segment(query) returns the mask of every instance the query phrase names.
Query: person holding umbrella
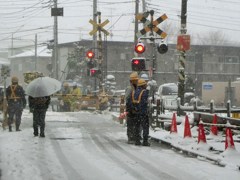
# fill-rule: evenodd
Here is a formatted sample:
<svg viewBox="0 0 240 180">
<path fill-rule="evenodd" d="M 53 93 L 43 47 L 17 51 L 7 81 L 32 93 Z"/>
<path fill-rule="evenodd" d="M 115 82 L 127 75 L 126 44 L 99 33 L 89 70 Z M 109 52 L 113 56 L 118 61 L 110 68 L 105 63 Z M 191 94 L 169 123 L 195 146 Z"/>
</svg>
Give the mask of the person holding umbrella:
<svg viewBox="0 0 240 180">
<path fill-rule="evenodd" d="M 50 95 L 51 95 L 57 92 L 61 89 L 61 82 L 53 78 L 47 77 L 39 77 L 29 83 L 26 89 L 26 94 L 29 95 L 28 102 L 29 100 L 29 107 L 30 109 L 33 113 L 33 124 L 34 136 L 38 136 L 38 126 L 40 126 L 40 137 L 45 137 L 45 122 L 46 112 L 49 106 L 51 100 Z"/>
<path fill-rule="evenodd" d="M 8 120 L 9 132 L 13 131 L 12 130 L 12 126 L 14 115 L 16 119 L 15 120 L 16 131 L 21 131 L 19 127 L 20 127 L 21 122 L 21 118 L 23 110 L 26 106 L 26 103 L 25 92 L 22 87 L 18 83 L 18 78 L 14 76 L 13 76 L 11 80 L 12 84 L 7 87 L 6 92 L 6 97 L 8 106 L 7 108 L 8 116 Z"/>
<path fill-rule="evenodd" d="M 38 136 L 39 132 L 38 126 L 40 126 L 40 137 L 45 137 L 45 120 L 46 112 L 49 106 L 51 100 L 50 96 L 40 97 L 35 97 L 29 96 L 28 100 L 29 102 L 29 108 L 32 109 L 33 115 L 33 127 L 34 133 L 33 131 L 34 136 Z"/>
</svg>

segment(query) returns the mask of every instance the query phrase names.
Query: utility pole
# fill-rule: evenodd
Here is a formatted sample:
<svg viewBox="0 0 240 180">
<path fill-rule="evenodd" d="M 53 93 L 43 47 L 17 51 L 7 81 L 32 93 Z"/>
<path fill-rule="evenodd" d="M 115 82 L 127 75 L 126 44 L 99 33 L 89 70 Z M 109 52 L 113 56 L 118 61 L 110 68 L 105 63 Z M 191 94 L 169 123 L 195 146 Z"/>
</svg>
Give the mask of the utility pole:
<svg viewBox="0 0 240 180">
<path fill-rule="evenodd" d="M 135 31 L 134 36 L 134 44 L 137 44 L 138 38 L 137 39 L 138 27 L 138 20 L 136 16 L 139 12 L 139 0 L 136 0 L 135 5 L 135 29 L 134 33 Z"/>
<path fill-rule="evenodd" d="M 53 52 L 54 56 L 52 64 L 53 66 L 52 72 L 53 70 L 52 74 L 54 78 L 58 79 L 58 64 L 59 66 L 58 62 L 59 64 L 58 57 L 58 17 L 56 16 L 54 16 L 54 49 L 53 47 L 54 54 Z M 54 8 L 57 8 L 57 0 L 54 0 Z"/>
<path fill-rule="evenodd" d="M 37 73 L 37 34 L 35 34 L 35 70 Z"/>
<path fill-rule="evenodd" d="M 11 45 L 11 56 L 13 56 L 13 34 L 12 32 Z"/>
<path fill-rule="evenodd" d="M 93 0 L 93 21 L 96 22 L 97 22 L 97 0 Z M 93 43 L 92 47 L 96 47 L 97 43 L 97 35 L 95 34 L 93 34 Z"/>
<path fill-rule="evenodd" d="M 185 62 L 186 60 L 185 55 L 185 51 L 183 50 L 181 51 L 179 51 L 179 59 L 178 76 L 178 96 L 180 99 L 180 104 L 183 105 L 184 105 L 184 101 L 185 85 Z M 186 27 L 187 21 L 187 0 L 182 0 L 181 11 L 181 27 L 180 32 L 183 36 L 184 33 L 185 35 L 187 31 Z"/>
</svg>

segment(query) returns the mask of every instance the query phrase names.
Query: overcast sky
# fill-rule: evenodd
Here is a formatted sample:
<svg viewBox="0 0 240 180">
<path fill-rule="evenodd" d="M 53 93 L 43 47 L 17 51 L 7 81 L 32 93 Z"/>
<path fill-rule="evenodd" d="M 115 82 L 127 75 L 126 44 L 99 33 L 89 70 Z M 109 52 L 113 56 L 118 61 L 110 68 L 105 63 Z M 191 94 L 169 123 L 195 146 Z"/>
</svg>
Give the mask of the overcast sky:
<svg viewBox="0 0 240 180">
<path fill-rule="evenodd" d="M 6 48 L 11 46 L 11 39 L 13 34 L 13 46 L 17 46 L 21 42 L 26 39 L 29 44 L 34 44 L 35 33 L 38 37 L 38 43 L 46 42 L 53 39 L 53 17 L 51 17 L 51 7 L 53 4 L 53 0 L 0 0 L 0 48 Z M 225 35 L 226 43 L 236 45 L 240 43 L 240 0 L 188 0 L 187 17 L 187 29 L 193 40 L 196 42 L 207 36 L 211 32 L 220 32 Z M 93 39 L 88 33 L 93 29 L 89 21 L 92 17 L 93 11 L 93 0 L 58 0 L 58 7 L 64 7 L 64 16 L 58 18 L 59 43 L 75 41 L 82 39 Z M 109 20 L 110 22 L 104 27 L 113 35 L 108 37 L 108 40 L 123 41 L 133 41 L 134 37 L 134 20 L 135 0 L 98 0 L 98 9 L 102 14 L 102 21 Z M 181 7 L 181 0 L 146 0 L 147 4 L 147 10 L 155 10 L 154 20 L 166 12 L 168 19 L 161 23 L 158 27 L 162 28 L 168 35 L 167 39 L 172 39 L 173 34 L 168 33 L 168 29 L 163 28 L 166 23 L 175 28 L 175 34 L 179 32 Z M 142 1 L 140 0 L 140 12 L 142 12 Z"/>
</svg>

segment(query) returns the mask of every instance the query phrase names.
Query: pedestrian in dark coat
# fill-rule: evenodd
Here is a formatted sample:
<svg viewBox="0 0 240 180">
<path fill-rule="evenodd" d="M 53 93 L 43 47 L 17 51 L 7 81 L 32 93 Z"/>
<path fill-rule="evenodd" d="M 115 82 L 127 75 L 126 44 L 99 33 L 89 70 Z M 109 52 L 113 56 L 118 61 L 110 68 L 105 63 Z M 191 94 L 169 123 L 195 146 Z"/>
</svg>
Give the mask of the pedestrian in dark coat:
<svg viewBox="0 0 240 180">
<path fill-rule="evenodd" d="M 21 118 L 23 110 L 26 106 L 26 103 L 25 92 L 22 87 L 18 83 L 18 78 L 14 76 L 11 78 L 12 84 L 7 87 L 6 92 L 7 105 L 8 105 L 7 109 L 8 115 L 8 123 L 10 133 L 12 130 L 12 126 L 14 115 L 15 117 L 15 123 L 16 131 L 20 131 Z"/>
<path fill-rule="evenodd" d="M 51 100 L 50 96 L 40 97 L 31 97 L 30 95 L 28 99 L 29 103 L 29 107 L 33 113 L 33 124 L 34 136 L 38 136 L 39 132 L 38 126 L 40 126 L 40 137 L 45 137 L 45 120 L 46 112 L 49 106 Z"/>
<path fill-rule="evenodd" d="M 137 87 L 138 77 L 138 73 L 136 72 L 134 72 L 130 74 L 130 86 L 128 86 L 125 92 L 125 96 L 126 108 L 127 115 L 126 119 L 127 123 L 127 131 L 128 143 L 130 144 L 134 144 L 135 142 L 134 131 L 135 133 L 135 120 L 136 116 L 133 112 L 132 114 L 131 97 L 133 90 L 134 92 Z"/>
<path fill-rule="evenodd" d="M 150 144 L 148 141 L 149 131 L 149 127 L 148 108 L 148 100 L 149 92 L 150 91 L 146 90 L 147 86 L 147 84 L 145 80 L 143 79 L 139 79 L 138 82 L 138 86 L 135 92 L 132 93 L 132 103 L 134 108 L 135 106 L 137 117 L 135 123 L 135 145 L 137 145 L 150 146 Z M 142 126 L 143 136 L 143 143 L 141 143 L 141 128 Z"/>
</svg>

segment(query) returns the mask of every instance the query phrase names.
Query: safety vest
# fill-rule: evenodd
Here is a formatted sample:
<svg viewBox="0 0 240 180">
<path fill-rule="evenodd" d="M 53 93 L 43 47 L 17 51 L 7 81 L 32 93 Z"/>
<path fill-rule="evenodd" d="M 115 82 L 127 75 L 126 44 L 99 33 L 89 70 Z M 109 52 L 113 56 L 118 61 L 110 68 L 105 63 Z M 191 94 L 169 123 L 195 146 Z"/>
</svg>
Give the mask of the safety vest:
<svg viewBox="0 0 240 180">
<path fill-rule="evenodd" d="M 10 88 L 11 90 L 11 94 L 8 99 L 14 99 L 12 100 L 17 101 L 17 99 L 20 99 L 21 97 L 16 96 L 16 91 L 17 85 L 11 85 Z"/>
<path fill-rule="evenodd" d="M 135 92 L 135 90 L 132 91 L 132 103 L 140 103 L 142 95 L 145 90 L 144 88 L 142 91 L 141 89 L 141 91 L 137 99 L 137 101 L 134 96 Z"/>
</svg>

